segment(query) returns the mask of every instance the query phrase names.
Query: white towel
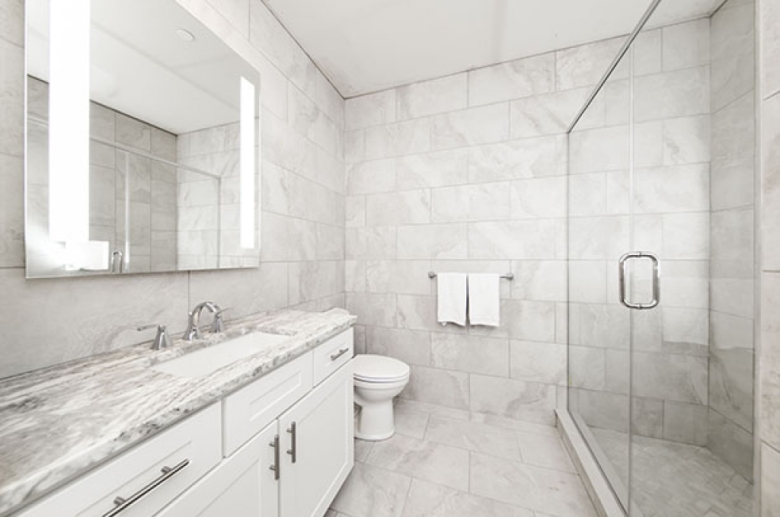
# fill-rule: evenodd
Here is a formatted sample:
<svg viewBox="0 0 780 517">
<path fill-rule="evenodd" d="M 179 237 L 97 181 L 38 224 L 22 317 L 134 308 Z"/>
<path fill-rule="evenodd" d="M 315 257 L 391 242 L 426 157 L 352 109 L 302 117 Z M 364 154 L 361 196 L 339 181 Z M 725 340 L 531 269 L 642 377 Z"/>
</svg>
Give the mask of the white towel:
<svg viewBox="0 0 780 517">
<path fill-rule="evenodd" d="M 462 273 L 439 273 L 437 277 L 438 310 L 437 319 L 443 326 L 450 322 L 463 326 L 466 326 L 467 283 L 467 275 Z"/>
<path fill-rule="evenodd" d="M 471 325 L 499 326 L 500 322 L 500 275 L 496 274 L 470 274 L 468 279 L 469 319 Z"/>
</svg>

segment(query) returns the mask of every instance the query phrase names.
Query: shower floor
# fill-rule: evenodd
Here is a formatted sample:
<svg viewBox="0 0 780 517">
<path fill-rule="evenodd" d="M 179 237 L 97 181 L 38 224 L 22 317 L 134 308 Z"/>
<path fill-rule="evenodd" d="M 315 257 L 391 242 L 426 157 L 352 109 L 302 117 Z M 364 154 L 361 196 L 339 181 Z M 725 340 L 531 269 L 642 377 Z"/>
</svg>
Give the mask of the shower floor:
<svg viewBox="0 0 780 517">
<path fill-rule="evenodd" d="M 753 485 L 732 468 L 706 448 L 644 437 L 634 437 L 632 452 L 632 506 L 640 508 L 643 517 L 751 517 L 753 513 Z M 592 433 L 604 453 L 608 457 L 622 479 L 626 479 L 627 437 L 625 433 L 591 427 Z"/>
</svg>

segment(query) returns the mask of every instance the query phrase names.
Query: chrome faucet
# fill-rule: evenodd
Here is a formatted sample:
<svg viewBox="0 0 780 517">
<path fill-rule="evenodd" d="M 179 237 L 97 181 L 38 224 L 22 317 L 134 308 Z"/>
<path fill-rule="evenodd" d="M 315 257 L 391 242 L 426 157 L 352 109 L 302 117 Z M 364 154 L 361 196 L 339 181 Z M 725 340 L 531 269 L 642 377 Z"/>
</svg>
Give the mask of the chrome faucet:
<svg viewBox="0 0 780 517">
<path fill-rule="evenodd" d="M 214 302 L 206 301 L 196 305 L 194 309 L 188 313 L 188 323 L 187 328 L 183 336 L 183 340 L 191 341 L 194 339 L 200 339 L 201 335 L 199 327 L 199 321 L 201 313 L 204 308 L 209 310 L 214 315 L 214 319 L 212 323 L 212 333 L 223 332 L 224 325 L 221 314 L 228 309 L 223 309 Z"/>
<path fill-rule="evenodd" d="M 137 328 L 138 331 L 142 331 L 153 328 L 157 328 L 157 333 L 153 342 L 152 349 L 155 350 L 159 350 L 170 347 L 171 343 L 170 339 L 167 333 L 167 329 L 165 325 L 157 324 L 152 324 L 150 325 L 141 326 Z"/>
</svg>

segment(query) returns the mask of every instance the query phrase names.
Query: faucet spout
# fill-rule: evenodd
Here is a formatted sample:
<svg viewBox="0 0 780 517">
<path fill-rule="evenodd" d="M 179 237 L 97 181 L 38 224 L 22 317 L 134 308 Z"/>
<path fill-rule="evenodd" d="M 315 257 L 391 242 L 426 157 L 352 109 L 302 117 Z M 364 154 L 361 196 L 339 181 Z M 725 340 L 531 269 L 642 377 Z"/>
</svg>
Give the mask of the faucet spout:
<svg viewBox="0 0 780 517">
<path fill-rule="evenodd" d="M 193 310 L 188 313 L 188 323 L 187 328 L 183 336 L 183 340 L 191 341 L 194 339 L 200 339 L 201 335 L 199 327 L 199 320 L 203 309 L 207 309 L 211 313 L 216 315 L 222 312 L 220 306 L 213 302 L 206 301 L 200 303 L 193 308 Z"/>
</svg>

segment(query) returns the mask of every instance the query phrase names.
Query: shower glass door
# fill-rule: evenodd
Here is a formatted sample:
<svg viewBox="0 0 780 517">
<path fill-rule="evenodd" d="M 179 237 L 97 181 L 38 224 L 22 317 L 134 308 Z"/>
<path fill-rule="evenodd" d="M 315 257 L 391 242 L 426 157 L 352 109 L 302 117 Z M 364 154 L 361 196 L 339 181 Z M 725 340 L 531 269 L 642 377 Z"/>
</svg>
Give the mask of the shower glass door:
<svg viewBox="0 0 780 517">
<path fill-rule="evenodd" d="M 643 26 L 569 132 L 568 209 L 568 286 L 569 290 L 568 409 L 619 501 L 630 517 L 751 517 L 753 508 L 754 306 L 755 113 L 754 106 L 754 4 L 749 0 L 726 0 L 710 11 L 697 10 L 695 0 L 654 1 Z"/>
<path fill-rule="evenodd" d="M 632 248 L 630 229 L 630 169 L 631 155 L 630 138 L 629 55 L 617 66 L 569 134 L 568 214 L 569 220 L 568 256 L 569 320 L 569 410 L 620 501 L 626 506 L 628 502 L 630 446 L 629 431 L 630 421 L 629 374 L 630 314 L 619 301 L 617 265 L 622 255 Z M 620 45 L 613 45 L 616 54 Z"/>
</svg>

